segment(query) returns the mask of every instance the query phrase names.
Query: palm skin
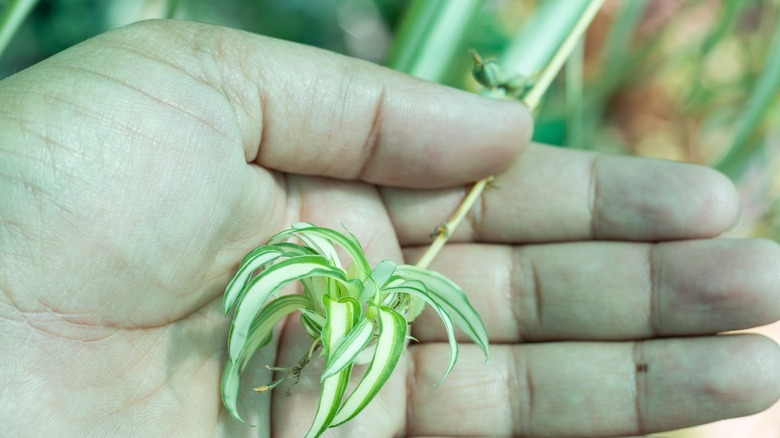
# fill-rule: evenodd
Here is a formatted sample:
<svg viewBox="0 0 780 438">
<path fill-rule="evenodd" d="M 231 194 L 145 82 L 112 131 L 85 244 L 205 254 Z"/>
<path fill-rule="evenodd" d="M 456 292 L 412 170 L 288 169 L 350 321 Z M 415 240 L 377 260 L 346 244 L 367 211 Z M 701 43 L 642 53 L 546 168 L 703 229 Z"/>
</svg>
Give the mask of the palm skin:
<svg viewBox="0 0 780 438">
<path fill-rule="evenodd" d="M 780 318 L 779 275 L 771 268 L 780 258 L 776 245 L 761 241 L 694 240 L 714 237 L 730 226 L 737 216 L 736 194 L 730 184 L 712 171 L 692 166 L 570 152 L 529 144 L 530 118 L 521 105 L 492 101 L 408 78 L 388 70 L 320 51 L 221 28 L 191 23 L 149 22 L 120 29 L 79 45 L 0 83 L 0 183 L 3 232 L 0 236 L 0 355 L 1 421 L 12 434 L 79 436 L 124 434 L 142 436 L 303 435 L 313 415 L 318 391 L 317 363 L 313 363 L 289 396 L 248 392 L 242 411 L 257 428 L 248 428 L 232 419 L 221 406 L 219 391 L 228 321 L 220 312 L 221 293 L 244 254 L 292 222 L 303 220 L 334 228 L 344 225 L 359 237 L 371 259 L 415 260 L 433 228 L 456 206 L 467 182 L 499 172 L 498 183 L 433 266 L 463 286 L 484 318 L 494 347 L 491 362 L 485 366 L 476 348 L 464 344 L 457 368 L 444 384 L 434 389 L 448 355 L 436 318 L 424 314 L 412 329 L 418 339 L 379 398 L 360 417 L 328 434 L 366 436 L 439 435 L 604 436 L 638 434 L 758 412 L 780 396 L 774 377 L 780 369 L 778 345 L 759 336 L 713 337 L 715 333 L 768 323 Z M 293 366 L 309 345 L 293 317 L 275 344 L 258 355 L 245 379 L 248 388 L 272 380 L 263 365 Z"/>
</svg>

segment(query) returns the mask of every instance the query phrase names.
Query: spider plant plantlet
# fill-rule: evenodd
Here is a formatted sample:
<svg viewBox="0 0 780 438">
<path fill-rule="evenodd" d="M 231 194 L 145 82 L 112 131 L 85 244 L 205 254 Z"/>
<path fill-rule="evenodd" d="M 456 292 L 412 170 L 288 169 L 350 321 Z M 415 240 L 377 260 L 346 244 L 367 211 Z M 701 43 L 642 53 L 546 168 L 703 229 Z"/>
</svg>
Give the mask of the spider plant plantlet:
<svg viewBox="0 0 780 438">
<path fill-rule="evenodd" d="M 312 339 L 311 346 L 296 368 L 270 368 L 285 373 L 279 380 L 255 389 L 259 393 L 291 380 L 297 380 L 302 370 L 319 349 L 324 359 L 319 404 L 307 436 L 318 437 L 328 428 L 342 424 L 353 418 L 373 399 L 388 380 L 403 354 L 409 338 L 408 327 L 428 304 L 438 313 L 446 330 L 450 348 L 450 357 L 441 382 L 454 367 L 459 350 L 453 327 L 458 327 L 480 347 L 488 359 L 488 338 L 483 322 L 468 300 L 465 293 L 453 282 L 438 273 L 410 265 L 399 265 L 386 259 L 371 267 L 358 240 L 352 234 L 305 223 L 298 223 L 271 237 L 267 243 L 247 254 L 224 294 L 223 309 L 226 315 L 234 309 L 228 341 L 229 356 L 222 379 L 222 400 L 229 413 L 238 420 L 244 421 L 237 409 L 240 377 L 254 353 L 270 342 L 274 326 L 294 312 L 299 312 L 301 324 Z M 355 364 L 368 358 L 368 368 L 352 392 L 345 394 Z M 281 289 L 294 282 L 302 283 L 304 293 L 280 296 Z M 348 256 L 345 264 L 338 255 L 339 247 Z"/>
</svg>

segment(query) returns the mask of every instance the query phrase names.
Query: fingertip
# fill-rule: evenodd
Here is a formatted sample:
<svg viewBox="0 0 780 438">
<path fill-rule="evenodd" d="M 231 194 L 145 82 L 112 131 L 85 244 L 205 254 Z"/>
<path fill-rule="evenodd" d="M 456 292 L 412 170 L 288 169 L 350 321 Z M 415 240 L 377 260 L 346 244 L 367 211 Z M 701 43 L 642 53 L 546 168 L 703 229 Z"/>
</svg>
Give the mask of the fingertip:
<svg viewBox="0 0 780 438">
<path fill-rule="evenodd" d="M 486 135 L 491 135 L 495 147 L 499 148 L 506 155 L 502 156 L 494 156 L 491 163 L 494 171 L 502 171 L 509 167 L 512 163 L 530 142 L 533 132 L 533 118 L 528 108 L 519 102 L 512 100 L 502 100 L 476 96 L 482 107 L 477 109 L 481 114 L 486 131 Z"/>
<path fill-rule="evenodd" d="M 770 407 L 780 396 L 780 388 L 777 384 L 777 376 L 780 371 L 780 350 L 775 342 L 763 336 L 754 334 L 734 334 L 709 337 L 659 341 L 653 343 L 653 354 L 664 354 L 665 360 L 658 363 L 656 369 L 662 368 L 650 391 L 652 401 L 645 417 L 646 425 L 653 429 L 665 429 L 680 428 L 758 413 Z"/>
<path fill-rule="evenodd" d="M 730 364 L 735 370 L 732 379 L 724 379 L 725 391 L 733 405 L 741 407 L 741 412 L 735 412 L 735 415 L 748 415 L 760 412 L 770 407 L 780 399 L 780 387 L 777 383 L 777 377 L 780 373 L 780 346 L 773 340 L 762 335 L 750 334 L 738 336 L 739 344 L 734 350 L 733 359 Z"/>
<path fill-rule="evenodd" d="M 517 158 L 524 149 L 530 144 L 534 128 L 533 119 L 531 113 L 526 106 L 514 101 L 505 100 L 497 101 L 494 99 L 485 99 L 497 103 L 497 111 L 501 112 L 506 118 L 506 128 L 510 131 L 504 134 L 503 138 L 515 139 L 514 141 L 506 142 L 502 146 L 507 150 L 508 158 L 501 160 L 496 160 L 494 166 L 492 173 L 499 173 L 507 169 Z"/>
<path fill-rule="evenodd" d="M 738 223 L 741 215 L 740 196 L 733 182 L 723 174 L 711 168 L 697 167 L 697 170 L 700 174 L 700 187 L 708 189 L 702 192 L 702 197 L 698 205 L 698 209 L 693 211 L 690 217 L 690 221 L 698 225 L 703 237 L 717 236 L 735 227 Z"/>
<path fill-rule="evenodd" d="M 746 242 L 744 258 L 747 265 L 739 270 L 745 272 L 741 288 L 744 294 L 748 294 L 752 296 L 756 304 L 751 313 L 754 317 L 754 326 L 773 323 L 780 320 L 780 279 L 780 272 L 777 268 L 780 264 L 780 244 L 770 239 L 751 239 Z"/>
<path fill-rule="evenodd" d="M 492 99 L 464 91 L 425 82 L 413 105 L 405 104 L 410 98 L 404 91 L 388 91 L 385 126 L 382 133 L 383 143 L 361 176 L 367 181 L 403 187 L 424 188 L 439 188 L 472 182 L 504 171 L 511 165 L 530 142 L 533 126 L 531 115 L 526 107 L 515 101 Z"/>
<path fill-rule="evenodd" d="M 678 213 L 668 217 L 677 219 L 667 224 L 670 232 L 670 237 L 687 238 L 705 238 L 718 236 L 734 226 L 740 215 L 739 195 L 733 183 L 723 174 L 711 168 L 687 163 L 666 163 L 676 167 L 676 176 L 668 175 L 670 183 L 665 189 L 672 191 L 667 199 L 671 206 L 676 205 Z M 674 229 L 680 234 L 676 237 Z"/>
<path fill-rule="evenodd" d="M 605 157 L 597 161 L 596 200 L 594 204 L 594 235 L 601 238 L 625 238 L 653 240 L 708 238 L 718 236 L 732 227 L 739 217 L 739 196 L 732 182 L 722 174 L 711 168 L 693 164 L 658 160 L 616 157 Z"/>
<path fill-rule="evenodd" d="M 663 326 L 674 329 L 664 335 L 712 333 L 747 329 L 772 323 L 780 319 L 780 273 L 776 268 L 780 263 L 780 245 L 767 239 L 707 239 L 694 241 L 667 243 L 656 247 L 658 262 L 654 268 L 663 273 L 663 279 L 659 280 L 659 290 L 664 290 L 663 306 L 672 311 L 662 312 L 664 317 Z"/>
</svg>

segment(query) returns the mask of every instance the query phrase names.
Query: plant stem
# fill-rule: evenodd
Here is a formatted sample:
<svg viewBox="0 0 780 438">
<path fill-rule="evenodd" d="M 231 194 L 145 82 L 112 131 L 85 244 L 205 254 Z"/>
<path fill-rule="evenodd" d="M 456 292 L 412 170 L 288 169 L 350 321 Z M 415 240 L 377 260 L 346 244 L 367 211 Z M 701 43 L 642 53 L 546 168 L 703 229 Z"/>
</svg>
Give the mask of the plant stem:
<svg viewBox="0 0 780 438">
<path fill-rule="evenodd" d="M 534 111 L 540 102 L 542 97 L 553 81 L 576 46 L 578 42 L 590 24 L 605 0 L 591 0 L 573 28 L 561 45 L 556 51 L 548 65 L 544 69 L 541 75 L 532 88 L 523 100 L 530 110 Z"/>
<path fill-rule="evenodd" d="M 583 137 L 584 107 L 583 103 L 584 99 L 583 80 L 584 48 L 583 40 L 580 40 L 566 66 L 565 77 L 566 121 L 566 146 L 573 148 L 584 148 Z"/>
<path fill-rule="evenodd" d="M 600 8 L 604 0 L 591 0 L 570 32 L 556 51 L 551 60 L 544 69 L 539 78 L 522 101 L 532 112 L 536 109 L 543 96 L 560 70 Z M 485 189 L 494 181 L 494 176 L 490 176 L 475 183 L 470 191 L 447 222 L 442 226 L 438 228 L 434 240 L 418 262 L 417 267 L 427 268 L 471 209 L 476 201 L 480 198 Z"/>
<path fill-rule="evenodd" d="M 455 230 L 468 213 L 474 204 L 480 197 L 484 190 L 492 181 L 493 177 L 488 177 L 477 182 L 466 196 L 447 223 L 438 229 L 434 240 L 421 259 L 417 263 L 417 267 L 427 268 L 438 253 L 448 240 L 450 232 Z"/>
</svg>

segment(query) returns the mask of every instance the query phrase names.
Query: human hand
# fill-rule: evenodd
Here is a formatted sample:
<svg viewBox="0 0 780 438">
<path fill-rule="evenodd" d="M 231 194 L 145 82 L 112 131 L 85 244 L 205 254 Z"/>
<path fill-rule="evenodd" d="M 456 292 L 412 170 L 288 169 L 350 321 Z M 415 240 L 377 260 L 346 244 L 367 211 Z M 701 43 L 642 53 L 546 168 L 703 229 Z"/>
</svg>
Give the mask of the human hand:
<svg viewBox="0 0 780 438">
<path fill-rule="evenodd" d="M 482 315 L 493 343 L 491 365 L 485 366 L 477 350 L 463 344 L 458 366 L 443 384 L 434 389 L 449 354 L 434 320 L 423 315 L 412 328 L 420 343 L 412 346 L 390 382 L 370 407 L 351 422 L 328 433 L 364 435 L 609 435 L 644 433 L 756 412 L 777 399 L 778 345 L 758 336 L 710 336 L 714 333 L 762 324 L 780 318 L 776 245 L 761 241 L 670 240 L 710 238 L 732 225 L 738 211 L 732 185 L 712 171 L 692 166 L 581 153 L 528 144 L 530 118 L 522 107 L 432 85 L 372 65 L 314 49 L 213 26 L 176 22 L 147 22 L 114 31 L 74 47 L 0 83 L 0 176 L 2 233 L 0 237 L 0 322 L 1 326 L 0 417 L 7 433 L 41 435 L 304 435 L 314 414 L 319 388 L 315 362 L 289 396 L 248 392 L 241 411 L 259 428 L 252 430 L 232 419 L 221 406 L 219 388 L 228 322 L 220 311 L 221 292 L 244 254 L 290 223 L 302 220 L 336 228 L 343 224 L 361 239 L 370 258 L 414 261 L 433 228 L 456 207 L 468 182 L 504 170 L 479 207 L 432 266 L 463 286 Z M 308 344 L 293 318 L 274 345 L 260 353 L 243 379 L 249 388 L 271 381 L 265 364 L 294 365 Z"/>
</svg>

